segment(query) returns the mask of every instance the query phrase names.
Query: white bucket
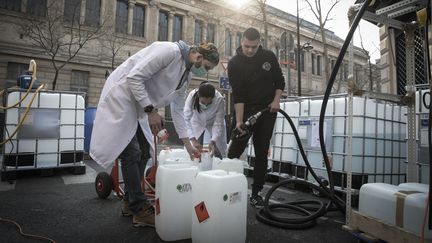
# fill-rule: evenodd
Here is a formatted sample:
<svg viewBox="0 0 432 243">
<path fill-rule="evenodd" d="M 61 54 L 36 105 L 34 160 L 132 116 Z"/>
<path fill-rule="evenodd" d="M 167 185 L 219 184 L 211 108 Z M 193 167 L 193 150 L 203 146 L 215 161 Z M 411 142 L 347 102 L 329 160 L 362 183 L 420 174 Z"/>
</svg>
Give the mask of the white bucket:
<svg viewBox="0 0 432 243">
<path fill-rule="evenodd" d="M 218 158 L 215 157 L 213 160 L 213 169 L 220 169 L 229 172 L 236 172 L 242 174 L 244 173 L 244 166 L 245 162 L 246 164 L 248 163 L 239 159 L 235 159 L 223 158 L 222 160 Z"/>
<path fill-rule="evenodd" d="M 155 225 L 156 231 L 161 239 L 165 241 L 173 241 L 191 238 L 192 194 L 192 186 L 194 178 L 198 172 L 198 168 L 189 164 L 180 164 L 170 164 L 160 165 L 158 168 L 156 178 L 156 206 Z"/>
<path fill-rule="evenodd" d="M 193 185 L 194 191 L 192 198 L 192 204 L 193 208 L 192 215 L 192 242 L 197 243 L 218 243 L 222 242 L 237 243 L 244 243 L 246 239 L 247 213 L 247 182 L 246 177 L 242 174 L 220 170 L 212 170 L 198 173 Z"/>
</svg>

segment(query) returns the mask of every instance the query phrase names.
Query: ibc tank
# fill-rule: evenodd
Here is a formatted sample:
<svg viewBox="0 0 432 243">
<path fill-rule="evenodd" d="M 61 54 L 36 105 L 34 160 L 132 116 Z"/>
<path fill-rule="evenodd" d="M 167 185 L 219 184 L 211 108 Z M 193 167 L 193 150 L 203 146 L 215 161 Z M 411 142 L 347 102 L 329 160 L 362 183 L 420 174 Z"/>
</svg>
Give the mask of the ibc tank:
<svg viewBox="0 0 432 243">
<path fill-rule="evenodd" d="M 352 173 L 361 179 L 362 184 L 366 182 L 383 182 L 397 185 L 405 181 L 406 171 L 406 143 L 405 139 L 406 133 L 406 107 L 387 101 L 354 96 L 353 100 L 352 165 Z M 322 102 L 322 97 L 308 98 L 304 97 L 281 102 L 281 108 L 289 114 L 295 125 L 312 168 L 318 173 L 323 174 L 326 180 L 327 176 L 319 142 L 319 118 Z M 343 187 L 347 165 L 348 145 L 348 118 L 349 100 L 347 94 L 333 95 L 329 98 L 324 121 L 324 133 L 327 152 L 332 158 L 332 171 L 339 175 L 335 181 L 335 185 Z M 271 161 L 287 163 L 292 167 L 292 175 L 302 177 L 296 171 L 303 171 L 306 167 L 295 140 L 294 134 L 288 122 L 282 115 L 278 113 L 275 125 L 274 134 L 271 145 L 272 150 Z M 313 178 L 309 175 L 306 179 L 314 182 Z"/>
<path fill-rule="evenodd" d="M 84 121 L 85 105 L 83 93 L 54 91 L 40 91 L 30 106 L 30 100 L 34 93 L 30 92 L 28 96 L 16 107 L 7 110 L 5 116 L 5 128 L 9 131 L 14 131 L 24 116 L 26 107 L 31 106 L 27 117 L 19 131 L 12 139 L 11 142 L 4 145 L 4 151 L 8 151 L 8 154 L 4 156 L 4 164 L 9 170 L 18 169 L 50 168 L 76 165 L 76 163 L 82 163 L 84 147 Z M 14 104 L 22 98 L 25 92 L 12 90 L 7 96 L 7 100 L 6 105 Z"/>
</svg>

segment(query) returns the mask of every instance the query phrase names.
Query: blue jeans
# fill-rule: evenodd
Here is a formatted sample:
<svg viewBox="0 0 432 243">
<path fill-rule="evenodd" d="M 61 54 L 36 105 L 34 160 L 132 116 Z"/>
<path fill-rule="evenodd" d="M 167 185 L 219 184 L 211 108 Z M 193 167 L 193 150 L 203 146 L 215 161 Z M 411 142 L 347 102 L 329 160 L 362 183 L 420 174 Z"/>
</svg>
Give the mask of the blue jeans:
<svg viewBox="0 0 432 243">
<path fill-rule="evenodd" d="M 141 181 L 143 177 L 145 168 L 148 161 L 150 157 L 150 146 L 141 129 L 139 124 L 135 135 L 127 146 L 122 152 L 119 157 L 121 164 L 121 168 L 123 176 L 125 191 L 125 195 L 124 199 L 129 202 L 129 207 L 132 212 L 135 213 L 139 212 L 142 208 L 144 204 L 148 203 L 146 198 L 141 187 Z"/>
</svg>

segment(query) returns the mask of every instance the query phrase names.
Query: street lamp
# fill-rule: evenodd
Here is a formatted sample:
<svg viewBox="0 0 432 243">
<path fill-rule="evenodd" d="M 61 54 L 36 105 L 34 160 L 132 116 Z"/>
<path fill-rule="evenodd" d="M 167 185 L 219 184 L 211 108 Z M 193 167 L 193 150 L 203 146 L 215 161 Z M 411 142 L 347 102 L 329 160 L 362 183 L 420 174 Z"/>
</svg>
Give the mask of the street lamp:
<svg viewBox="0 0 432 243">
<path fill-rule="evenodd" d="M 301 77 L 300 54 L 303 49 L 307 51 L 309 51 L 313 49 L 313 45 L 312 47 L 308 42 L 300 46 L 300 29 L 299 10 L 299 5 L 298 0 L 297 1 L 297 53 L 296 58 L 297 72 L 298 78 L 297 76 L 298 84 L 298 90 L 297 95 L 300 96 L 301 96 Z"/>
</svg>

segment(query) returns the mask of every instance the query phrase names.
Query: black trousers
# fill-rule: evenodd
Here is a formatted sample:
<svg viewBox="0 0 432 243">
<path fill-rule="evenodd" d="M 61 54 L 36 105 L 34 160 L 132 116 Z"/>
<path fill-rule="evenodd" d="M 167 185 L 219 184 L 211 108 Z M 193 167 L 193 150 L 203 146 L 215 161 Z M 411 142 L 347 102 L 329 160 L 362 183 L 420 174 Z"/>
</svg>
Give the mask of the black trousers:
<svg viewBox="0 0 432 243">
<path fill-rule="evenodd" d="M 264 112 L 261 117 L 259 117 L 257 121 L 251 130 L 251 134 L 255 153 L 254 175 L 253 177 L 254 181 L 252 185 L 252 194 L 256 194 L 261 191 L 265 182 L 268 160 L 268 152 L 271 138 L 273 134 L 273 130 L 276 118 L 277 113 Z M 237 139 L 233 138 L 230 146 L 228 150 L 228 158 L 239 158 L 244 151 L 247 145 L 250 136 L 246 138 L 241 138 Z M 245 107 L 244 120 L 245 122 L 248 118 L 264 108 L 266 107 Z M 236 126 L 234 124 L 233 128 Z"/>
</svg>

